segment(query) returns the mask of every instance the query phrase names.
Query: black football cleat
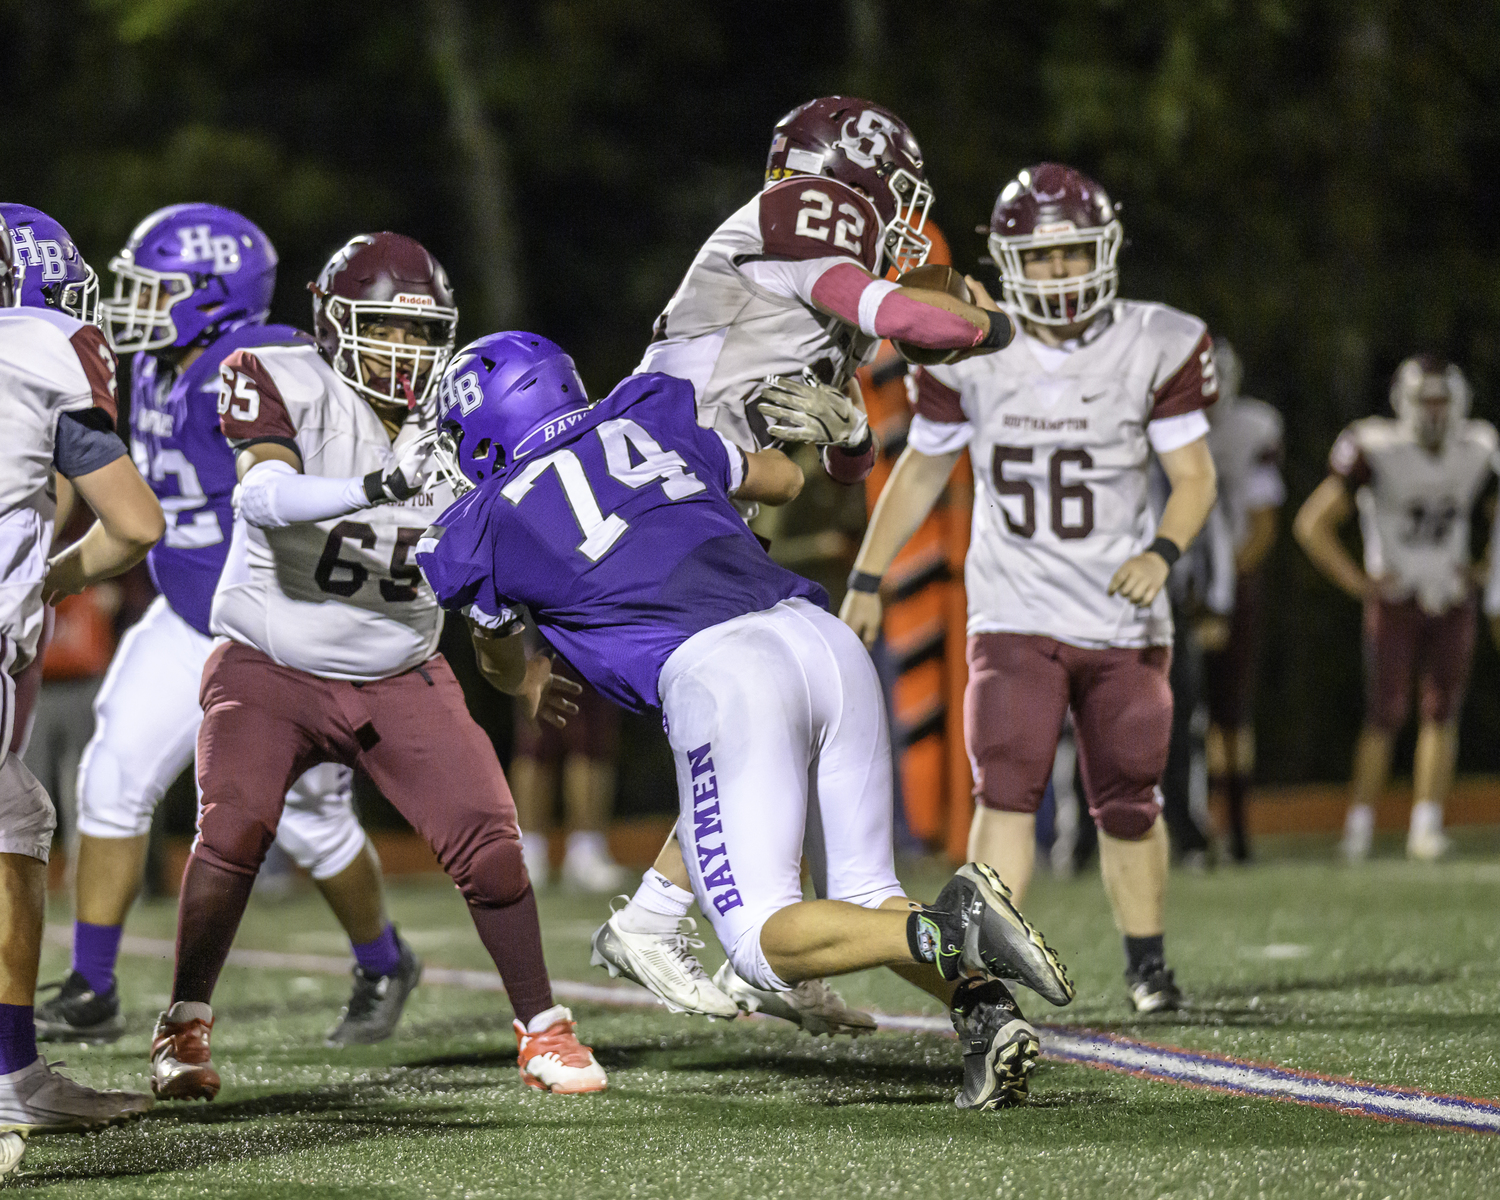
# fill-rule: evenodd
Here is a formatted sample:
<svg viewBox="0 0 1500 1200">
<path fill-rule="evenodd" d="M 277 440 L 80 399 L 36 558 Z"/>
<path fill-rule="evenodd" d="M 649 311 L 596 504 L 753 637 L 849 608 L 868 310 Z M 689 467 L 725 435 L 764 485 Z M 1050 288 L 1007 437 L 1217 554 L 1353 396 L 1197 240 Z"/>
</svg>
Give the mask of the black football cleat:
<svg viewBox="0 0 1500 1200">
<path fill-rule="evenodd" d="M 1000 980 L 972 978 L 961 983 L 953 995 L 949 1014 L 962 1048 L 964 1068 L 963 1085 L 955 1100 L 956 1108 L 986 1111 L 1026 1103 L 1029 1091 L 1029 1078 L 1041 1056 L 1038 1035 L 1021 1011 L 1009 991 Z"/>
<path fill-rule="evenodd" d="M 125 1023 L 119 1000 L 117 984 L 112 983 L 108 992 L 101 995 L 95 992 L 84 977 L 76 971 L 71 971 L 63 981 L 42 985 L 42 990 L 57 988 L 58 994 L 35 1008 L 36 1037 L 42 1041 L 71 1041 L 103 1044 L 114 1042 L 125 1033 Z"/>
<path fill-rule="evenodd" d="M 1137 1013 L 1144 1014 L 1178 1010 L 1185 1006 L 1185 995 L 1175 982 L 1173 973 L 1160 959 L 1144 962 L 1137 970 L 1127 969 L 1125 976 L 1129 997 Z"/>
<path fill-rule="evenodd" d="M 937 964 L 945 979 L 955 979 L 965 972 L 978 972 L 1024 984 L 1058 1007 L 1070 1003 L 1076 992 L 1061 961 L 1011 901 L 1010 893 L 991 866 L 972 861 L 959 869 L 924 913 L 937 944 Z"/>
<path fill-rule="evenodd" d="M 400 1021 L 407 998 L 420 981 L 423 965 L 410 946 L 398 934 L 399 960 L 396 972 L 383 976 L 370 974 L 357 965 L 353 969 L 354 983 L 350 998 L 334 1028 L 327 1035 L 325 1044 L 332 1047 L 380 1042 L 391 1036 Z"/>
</svg>

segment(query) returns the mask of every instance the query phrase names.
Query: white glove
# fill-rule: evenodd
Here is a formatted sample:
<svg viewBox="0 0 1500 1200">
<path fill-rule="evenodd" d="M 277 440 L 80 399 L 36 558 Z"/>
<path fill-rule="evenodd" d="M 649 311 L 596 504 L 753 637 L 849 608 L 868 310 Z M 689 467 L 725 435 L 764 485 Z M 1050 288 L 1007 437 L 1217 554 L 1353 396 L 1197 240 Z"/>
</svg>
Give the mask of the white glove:
<svg viewBox="0 0 1500 1200">
<path fill-rule="evenodd" d="M 766 417 L 768 433 L 783 441 L 835 446 L 847 450 L 863 447 L 870 435 L 866 415 L 843 391 L 817 381 L 786 376 L 769 380 L 756 395 L 759 410 Z"/>
<path fill-rule="evenodd" d="M 374 504 L 405 500 L 423 491 L 436 469 L 434 454 L 438 433 L 435 429 L 422 434 L 408 445 L 391 465 L 364 477 L 364 490 L 370 502 Z"/>
</svg>

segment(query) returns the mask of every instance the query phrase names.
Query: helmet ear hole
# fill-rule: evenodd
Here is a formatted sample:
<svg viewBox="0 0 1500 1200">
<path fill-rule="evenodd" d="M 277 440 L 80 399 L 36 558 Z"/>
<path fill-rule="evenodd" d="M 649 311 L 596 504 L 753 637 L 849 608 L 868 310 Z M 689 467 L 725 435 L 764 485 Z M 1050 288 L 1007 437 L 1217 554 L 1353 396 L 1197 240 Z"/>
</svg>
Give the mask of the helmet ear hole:
<svg viewBox="0 0 1500 1200">
<path fill-rule="evenodd" d="M 483 438 L 474 446 L 472 457 L 477 460 L 488 458 L 492 444 L 491 438 Z"/>
</svg>

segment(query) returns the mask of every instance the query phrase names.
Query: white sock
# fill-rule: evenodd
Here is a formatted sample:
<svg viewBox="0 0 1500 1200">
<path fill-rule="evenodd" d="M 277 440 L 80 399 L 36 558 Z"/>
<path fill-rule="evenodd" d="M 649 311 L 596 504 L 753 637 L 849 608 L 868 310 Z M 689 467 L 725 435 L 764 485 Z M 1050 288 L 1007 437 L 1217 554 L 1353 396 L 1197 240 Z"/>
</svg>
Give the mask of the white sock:
<svg viewBox="0 0 1500 1200">
<path fill-rule="evenodd" d="M 631 900 L 618 914 L 621 927 L 627 931 L 639 933 L 676 932 L 680 920 L 686 916 L 693 902 L 693 893 L 679 887 L 653 867 L 645 872 L 641 883 Z"/>
<path fill-rule="evenodd" d="M 566 857 L 578 856 L 606 861 L 610 860 L 607 840 L 603 831 L 577 830 L 568 835 L 566 845 Z"/>
<path fill-rule="evenodd" d="M 1419 801 L 1414 803 L 1411 811 L 1409 830 L 1411 836 L 1431 836 L 1441 832 L 1443 825 L 1443 806 L 1433 801 Z"/>
<path fill-rule="evenodd" d="M 1375 817 L 1373 806 L 1365 804 L 1352 804 L 1346 812 L 1345 831 L 1347 835 L 1367 834 L 1374 829 Z"/>
</svg>

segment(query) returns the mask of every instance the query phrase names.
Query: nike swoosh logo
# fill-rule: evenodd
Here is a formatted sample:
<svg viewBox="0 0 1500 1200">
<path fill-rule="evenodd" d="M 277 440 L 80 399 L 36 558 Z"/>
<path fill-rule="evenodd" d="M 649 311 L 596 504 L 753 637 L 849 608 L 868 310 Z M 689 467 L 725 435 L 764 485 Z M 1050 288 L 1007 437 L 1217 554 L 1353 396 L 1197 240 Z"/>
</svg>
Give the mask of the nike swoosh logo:
<svg viewBox="0 0 1500 1200">
<path fill-rule="evenodd" d="M 1087 404 L 1094 402 L 1103 397 L 1106 393 L 1099 393 L 1094 395 L 1082 396 L 1082 403 Z"/>
</svg>

